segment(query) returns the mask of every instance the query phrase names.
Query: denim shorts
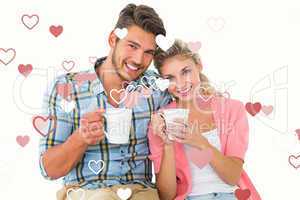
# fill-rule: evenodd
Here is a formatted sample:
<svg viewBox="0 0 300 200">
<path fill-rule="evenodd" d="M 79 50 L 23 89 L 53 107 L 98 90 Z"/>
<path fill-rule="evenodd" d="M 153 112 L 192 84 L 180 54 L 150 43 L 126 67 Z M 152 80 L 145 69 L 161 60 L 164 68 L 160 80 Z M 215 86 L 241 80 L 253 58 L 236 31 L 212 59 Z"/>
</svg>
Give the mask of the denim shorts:
<svg viewBox="0 0 300 200">
<path fill-rule="evenodd" d="M 186 198 L 186 200 L 237 200 L 237 199 L 234 194 L 235 193 L 210 193 L 208 194 L 196 196 L 191 196 Z"/>
</svg>

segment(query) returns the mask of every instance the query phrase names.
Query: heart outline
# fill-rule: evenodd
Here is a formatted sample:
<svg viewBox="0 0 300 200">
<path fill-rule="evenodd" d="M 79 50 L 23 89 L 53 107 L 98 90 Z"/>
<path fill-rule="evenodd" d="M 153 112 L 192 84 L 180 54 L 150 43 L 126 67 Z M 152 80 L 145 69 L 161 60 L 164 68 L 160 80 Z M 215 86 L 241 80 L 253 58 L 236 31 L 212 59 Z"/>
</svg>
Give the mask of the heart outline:
<svg viewBox="0 0 300 200">
<path fill-rule="evenodd" d="M 40 131 L 36 125 L 36 120 L 40 119 L 45 122 L 45 121 L 50 120 L 55 120 L 57 119 L 53 116 L 48 116 L 46 117 L 37 115 L 37 116 L 34 117 L 32 123 L 34 128 L 41 136 L 45 137 L 54 129 L 48 130 L 50 131 L 46 134 L 45 134 L 41 131 Z"/>
<path fill-rule="evenodd" d="M 88 167 L 93 173 L 97 175 L 102 171 L 105 166 L 105 162 L 102 160 L 97 160 L 99 161 L 94 160 L 90 160 L 88 163 Z M 99 169 L 100 170 L 96 171 L 91 167 L 91 163 L 94 162 L 97 166 L 99 162 L 103 164 L 102 165 Z"/>
<path fill-rule="evenodd" d="M 0 48 L 0 52 L 3 51 L 6 53 L 11 52 L 9 51 L 13 51 L 13 55 L 12 58 L 9 59 L 9 61 L 5 62 L 0 58 L 0 62 L 4 64 L 4 65 L 8 65 L 9 64 L 14 60 L 16 56 L 16 52 L 15 49 L 11 48 L 6 49 Z"/>
<path fill-rule="evenodd" d="M 39 16 L 36 14 L 31 15 L 25 14 L 23 16 L 22 14 L 21 20 L 23 24 L 27 29 L 31 30 L 36 26 L 38 25 L 39 21 Z M 34 17 L 36 18 L 36 22 L 31 26 L 28 25 L 24 20 L 25 17 L 30 20 L 31 20 L 33 16 Z"/>
</svg>

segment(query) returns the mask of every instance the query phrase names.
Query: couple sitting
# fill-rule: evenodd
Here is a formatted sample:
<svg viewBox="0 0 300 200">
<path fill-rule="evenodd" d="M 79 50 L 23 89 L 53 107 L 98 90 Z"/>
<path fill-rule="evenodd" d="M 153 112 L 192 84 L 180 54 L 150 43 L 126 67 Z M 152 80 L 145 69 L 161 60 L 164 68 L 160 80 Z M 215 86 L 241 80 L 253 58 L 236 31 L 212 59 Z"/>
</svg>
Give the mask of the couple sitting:
<svg viewBox="0 0 300 200">
<path fill-rule="evenodd" d="M 94 69 L 87 72 L 71 73 L 58 77 L 47 94 L 44 109 L 49 117 L 48 134 L 40 141 L 40 166 L 43 176 L 49 179 L 57 179 L 63 177 L 64 186 L 57 194 L 57 199 L 88 200 L 117 200 L 121 199 L 144 200 L 222 199 L 237 199 L 234 193 L 238 188 L 250 190 L 252 200 L 261 199 L 243 169 L 244 158 L 248 142 L 248 126 L 246 113 L 242 102 L 229 99 L 217 94 L 209 84 L 208 79 L 201 73 L 202 66 L 198 55 L 190 50 L 184 42 L 177 40 L 168 50 L 164 51 L 158 47 L 155 41 L 156 36 L 166 34 L 162 21 L 153 9 L 148 6 L 129 4 L 121 11 L 115 29 L 128 31 L 122 37 L 115 31 L 111 32 L 108 39 L 110 50 L 107 56 L 98 60 Z M 109 109 L 130 107 L 132 112 L 130 130 L 127 143 L 121 144 L 111 143 L 105 131 L 109 125 L 104 116 Z M 153 73 L 146 71 L 153 59 L 161 77 L 169 80 L 169 87 L 165 91 L 158 90 L 153 81 Z M 84 81 L 79 85 L 75 77 L 85 73 L 97 73 L 97 78 Z M 75 108 L 67 113 L 61 106 L 64 99 L 75 102 Z M 125 90 L 127 98 L 136 99 L 135 104 L 123 101 L 122 93 L 113 91 L 122 91 L 132 85 L 130 90 Z M 71 90 L 61 95 L 57 87 L 69 85 Z M 156 183 L 152 184 L 152 161 L 156 177 Z M 176 111 L 188 111 L 181 114 L 176 116 Z M 167 110 L 172 110 L 175 114 L 168 114 Z"/>
</svg>

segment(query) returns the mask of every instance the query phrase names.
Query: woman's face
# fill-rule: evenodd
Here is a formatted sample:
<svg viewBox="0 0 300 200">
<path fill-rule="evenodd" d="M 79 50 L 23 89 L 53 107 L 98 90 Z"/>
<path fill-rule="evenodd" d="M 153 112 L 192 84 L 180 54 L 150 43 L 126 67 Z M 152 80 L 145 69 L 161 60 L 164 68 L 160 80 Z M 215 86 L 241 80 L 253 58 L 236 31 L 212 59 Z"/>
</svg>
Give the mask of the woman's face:
<svg viewBox="0 0 300 200">
<path fill-rule="evenodd" d="M 180 55 L 178 55 L 167 59 L 163 64 L 160 71 L 163 78 L 168 79 L 169 79 L 170 83 L 168 90 L 171 94 L 179 99 L 179 100 L 184 101 L 188 101 L 192 100 L 195 89 L 200 83 L 200 77 L 199 75 L 202 69 L 201 65 L 194 62 L 192 58 L 186 58 Z"/>
</svg>

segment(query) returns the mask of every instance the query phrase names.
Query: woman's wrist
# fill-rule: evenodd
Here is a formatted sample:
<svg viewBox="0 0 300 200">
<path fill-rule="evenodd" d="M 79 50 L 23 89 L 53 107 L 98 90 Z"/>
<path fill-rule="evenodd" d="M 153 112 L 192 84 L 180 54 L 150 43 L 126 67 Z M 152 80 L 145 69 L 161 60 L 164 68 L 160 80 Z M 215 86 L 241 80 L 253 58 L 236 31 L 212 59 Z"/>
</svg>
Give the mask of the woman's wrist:
<svg viewBox="0 0 300 200">
<path fill-rule="evenodd" d="M 212 145 L 208 142 L 206 143 L 200 143 L 196 146 L 201 150 L 211 149 L 212 147 Z"/>
<path fill-rule="evenodd" d="M 173 148 L 173 143 L 165 143 L 164 146 L 164 150 L 168 151 L 173 150 L 174 146 Z"/>
</svg>

